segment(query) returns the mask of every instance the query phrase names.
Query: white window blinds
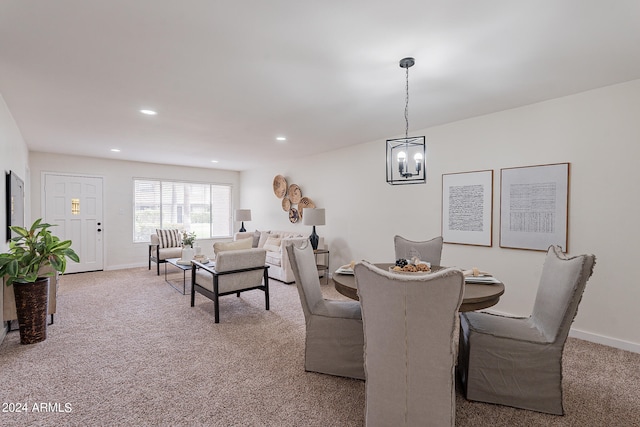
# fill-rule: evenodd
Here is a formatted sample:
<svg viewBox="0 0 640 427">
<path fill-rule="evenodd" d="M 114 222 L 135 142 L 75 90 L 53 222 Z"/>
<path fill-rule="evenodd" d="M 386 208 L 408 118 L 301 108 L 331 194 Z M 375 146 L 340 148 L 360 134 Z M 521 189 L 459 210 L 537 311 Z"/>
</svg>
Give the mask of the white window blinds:
<svg viewBox="0 0 640 427">
<path fill-rule="evenodd" d="M 198 239 L 218 237 L 229 237 L 231 233 L 232 222 L 231 211 L 231 186 L 222 184 L 209 184 L 161 180 L 135 179 L 134 184 L 134 242 L 147 242 L 157 228 L 174 228 L 191 232 L 195 232 Z"/>
</svg>

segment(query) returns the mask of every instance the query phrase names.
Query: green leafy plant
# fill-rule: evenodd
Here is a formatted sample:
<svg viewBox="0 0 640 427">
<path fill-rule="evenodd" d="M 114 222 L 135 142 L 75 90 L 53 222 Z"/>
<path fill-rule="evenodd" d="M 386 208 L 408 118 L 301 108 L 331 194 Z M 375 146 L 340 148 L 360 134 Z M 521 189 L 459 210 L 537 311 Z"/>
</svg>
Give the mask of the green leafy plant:
<svg viewBox="0 0 640 427">
<path fill-rule="evenodd" d="M 71 240 L 62 241 L 48 230 L 54 225 L 40 222 L 43 220 L 38 218 L 29 229 L 17 226 L 10 226 L 10 229 L 18 235 L 10 240 L 9 252 L 0 254 L 0 277 L 7 276 L 5 283 L 8 287 L 14 282 L 27 283 L 34 282 L 40 277 L 49 277 L 54 276 L 55 272 L 41 273 L 41 267 L 50 266 L 57 272 L 65 273 L 67 258 L 79 263 L 79 257 L 71 247 Z"/>
<path fill-rule="evenodd" d="M 193 245 L 196 239 L 196 233 L 194 232 L 184 232 L 182 233 L 183 237 L 183 245 L 193 247 Z"/>
</svg>

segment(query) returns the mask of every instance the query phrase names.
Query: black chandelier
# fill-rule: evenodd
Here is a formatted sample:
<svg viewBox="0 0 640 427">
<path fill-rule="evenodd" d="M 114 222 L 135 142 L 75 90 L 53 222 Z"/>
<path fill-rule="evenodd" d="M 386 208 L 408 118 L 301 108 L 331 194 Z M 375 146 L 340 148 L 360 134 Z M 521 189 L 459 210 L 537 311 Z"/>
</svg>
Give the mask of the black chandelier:
<svg viewBox="0 0 640 427">
<path fill-rule="evenodd" d="M 386 181 L 392 185 L 426 183 L 426 152 L 425 137 L 408 137 L 408 131 L 409 127 L 408 120 L 408 103 L 409 99 L 408 78 L 408 74 L 409 68 L 415 64 L 414 58 L 408 57 L 400 60 L 399 65 L 406 70 L 406 95 L 405 110 L 404 114 L 405 118 L 405 137 L 396 139 L 387 140 L 386 149 Z"/>
</svg>

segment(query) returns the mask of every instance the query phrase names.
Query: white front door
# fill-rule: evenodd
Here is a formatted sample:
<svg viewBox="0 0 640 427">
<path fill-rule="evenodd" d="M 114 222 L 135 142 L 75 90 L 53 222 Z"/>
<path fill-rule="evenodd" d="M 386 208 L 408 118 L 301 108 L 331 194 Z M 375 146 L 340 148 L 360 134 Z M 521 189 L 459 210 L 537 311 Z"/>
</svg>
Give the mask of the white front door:
<svg viewBox="0 0 640 427">
<path fill-rule="evenodd" d="M 45 173 L 44 178 L 44 222 L 57 225 L 50 229 L 54 235 L 58 236 L 61 240 L 71 240 L 73 249 L 79 255 L 80 263 L 68 260 L 66 272 L 72 273 L 103 270 L 103 180 L 99 177 L 92 177 Z"/>
</svg>

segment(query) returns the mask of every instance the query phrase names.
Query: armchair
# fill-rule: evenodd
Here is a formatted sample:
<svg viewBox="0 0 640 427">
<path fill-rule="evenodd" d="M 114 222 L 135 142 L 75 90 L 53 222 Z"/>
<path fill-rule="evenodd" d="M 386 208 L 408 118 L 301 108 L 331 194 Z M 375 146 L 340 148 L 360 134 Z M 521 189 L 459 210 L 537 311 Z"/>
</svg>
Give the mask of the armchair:
<svg viewBox="0 0 640 427">
<path fill-rule="evenodd" d="M 265 292 L 265 309 L 269 311 L 269 285 L 268 270 L 269 266 L 265 265 L 266 251 L 258 248 L 233 250 L 224 251 L 217 254 L 215 266 L 206 265 L 192 260 L 191 307 L 195 306 L 195 293 L 197 292 L 214 301 L 214 322 L 219 324 L 219 297 L 235 293 L 239 298 L 241 292 L 258 289 Z"/>
<path fill-rule="evenodd" d="M 157 264 L 157 275 L 160 275 L 160 264 L 165 263 L 168 258 L 180 258 L 182 254 L 182 238 L 181 233 L 177 230 L 162 230 L 158 229 L 155 234 L 151 234 L 148 252 L 148 269 L 150 270 L 152 261 Z"/>
<path fill-rule="evenodd" d="M 507 317 L 486 313 L 464 312 L 460 317 L 460 344 L 458 370 L 467 399 L 498 404 L 558 415 L 564 414 L 562 398 L 562 352 L 586 284 L 593 271 L 595 260 L 594 255 L 582 255 L 569 258 L 563 254 L 560 247 L 552 246 L 547 252 L 532 313 L 528 318 Z"/>
<path fill-rule="evenodd" d="M 439 236 L 427 241 L 412 241 L 397 235 L 394 238 L 395 255 L 396 259 L 402 258 L 406 259 L 410 259 L 415 256 L 422 260 L 438 266 L 440 266 L 443 243 L 443 238 Z"/>
</svg>

